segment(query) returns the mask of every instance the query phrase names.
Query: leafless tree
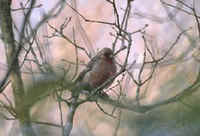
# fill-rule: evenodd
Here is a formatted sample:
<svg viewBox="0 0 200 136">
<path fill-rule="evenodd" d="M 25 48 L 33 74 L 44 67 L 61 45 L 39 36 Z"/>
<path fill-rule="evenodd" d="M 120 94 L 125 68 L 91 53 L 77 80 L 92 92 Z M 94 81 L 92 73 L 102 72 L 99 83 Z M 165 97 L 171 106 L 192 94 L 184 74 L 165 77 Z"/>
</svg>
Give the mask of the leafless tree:
<svg viewBox="0 0 200 136">
<path fill-rule="evenodd" d="M 34 129 L 33 124 L 60 128 L 61 136 L 70 136 L 73 126 L 74 116 L 78 108 L 82 105 L 89 102 L 96 104 L 98 109 L 108 116 L 117 119 L 117 123 L 114 136 L 117 136 L 123 110 L 127 110 L 141 114 L 151 111 L 158 107 L 178 102 L 198 91 L 200 84 L 200 71 L 198 70 L 195 80 L 190 84 L 175 94 L 163 97 L 158 101 L 146 104 L 143 99 L 148 98 L 147 90 L 149 86 L 153 86 L 152 81 L 157 75 L 157 70 L 161 69 L 161 67 L 165 67 L 179 63 L 185 63 L 189 60 L 194 60 L 197 64 L 199 61 L 199 53 L 200 25 L 199 21 L 200 17 L 195 6 L 195 0 L 190 3 L 183 0 L 176 0 L 172 3 L 160 0 L 161 5 L 165 9 L 167 16 L 165 19 L 158 16 L 142 12 L 133 8 L 136 0 L 130 0 L 124 1 L 124 8 L 121 7 L 118 0 L 104 0 L 103 2 L 107 4 L 112 8 L 113 14 L 112 22 L 104 20 L 90 19 L 86 17 L 78 10 L 76 0 L 68 1 L 60 0 L 46 13 L 41 13 L 41 18 L 36 24 L 32 25 L 31 16 L 35 9 L 39 9 L 43 7 L 38 0 L 30 0 L 19 3 L 20 8 L 14 9 L 12 7 L 14 0 L 0 0 L 0 37 L 4 47 L 7 66 L 5 74 L 1 75 L 0 88 L 2 99 L 0 99 L 0 115 L 6 120 L 18 120 L 20 129 L 23 136 L 36 136 L 40 134 Z M 82 53 L 91 59 L 97 53 L 89 39 L 86 31 L 82 25 L 82 22 L 107 26 L 112 29 L 109 36 L 113 38 L 109 43 L 113 49 L 118 69 L 117 74 L 110 78 L 103 84 L 88 94 L 83 91 L 79 91 L 78 95 L 74 96 L 73 88 L 76 86 L 75 80 L 79 73 L 80 69 L 86 65 L 80 61 L 80 53 Z M 132 31 L 130 24 L 130 20 L 136 18 L 144 18 L 157 23 L 163 24 L 170 21 L 174 23 L 178 29 L 175 40 L 169 43 L 168 49 L 158 55 L 155 51 L 160 49 L 152 45 L 153 40 L 147 30 L 150 24 L 145 24 L 136 31 Z M 49 40 L 59 38 L 64 40 L 72 46 L 75 52 L 75 62 L 65 59 L 61 61 L 67 65 L 57 67 L 50 62 L 50 44 Z M 31 110 L 35 108 L 37 103 L 50 97 L 59 105 L 55 106 L 59 109 L 60 124 L 53 123 L 36 120 L 32 117 Z M 131 55 L 134 47 L 134 36 L 138 34 L 143 42 L 142 60 L 138 63 L 136 59 L 133 59 Z M 195 23 L 191 28 L 184 28 L 180 26 L 177 20 L 177 14 L 180 13 L 192 17 Z M 177 57 L 170 56 L 183 37 L 187 39 L 190 45 Z M 66 16 L 60 26 L 53 25 L 51 21 L 60 15 L 65 8 L 69 9 L 73 12 L 72 16 Z M 23 15 L 22 25 L 18 25 L 13 18 L 13 13 L 20 11 Z M 134 85 L 135 98 L 129 97 L 124 93 L 131 90 L 127 88 L 131 85 Z M 102 97 L 96 94 L 103 90 L 109 93 L 109 97 Z M 108 105 L 112 107 L 112 112 L 107 112 L 102 105 Z M 25 75 L 29 75 L 33 83 L 28 83 L 24 77 Z M 196 37 L 190 34 L 189 32 L 196 29 L 198 33 Z M 77 42 L 78 35 L 82 38 L 84 46 Z M 12 90 L 13 100 L 9 97 L 7 90 Z M 115 82 L 108 88 L 105 87 L 115 79 Z M 65 31 L 72 31 L 71 37 L 67 35 Z M 135 77 L 135 69 L 140 69 Z M 194 54 L 193 49 L 196 49 Z"/>
</svg>

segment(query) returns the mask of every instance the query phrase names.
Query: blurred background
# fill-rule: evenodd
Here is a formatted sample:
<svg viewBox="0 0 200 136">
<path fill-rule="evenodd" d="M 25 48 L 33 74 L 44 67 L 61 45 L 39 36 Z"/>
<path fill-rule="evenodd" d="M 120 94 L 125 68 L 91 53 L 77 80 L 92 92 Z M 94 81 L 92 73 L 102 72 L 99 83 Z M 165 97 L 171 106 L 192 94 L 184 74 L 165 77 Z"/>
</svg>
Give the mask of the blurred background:
<svg viewBox="0 0 200 136">
<path fill-rule="evenodd" d="M 188 30 L 180 38 L 173 48 L 167 55 L 163 61 L 158 65 L 151 79 L 146 84 L 142 86 L 140 91 L 143 96 L 141 103 L 147 105 L 156 103 L 170 98 L 181 92 L 195 81 L 199 71 L 199 63 L 198 59 L 199 51 L 199 37 L 198 24 L 193 14 L 193 11 L 185 5 L 194 8 L 199 20 L 200 12 L 200 0 L 195 0 L 133 0 L 131 3 L 131 10 L 128 22 L 127 31 L 131 33 L 140 30 L 144 33 L 139 32 L 132 35 L 132 45 L 127 63 L 136 62 L 131 70 L 136 80 L 138 76 L 144 56 L 145 43 L 142 37 L 144 34 L 147 42 L 155 58 L 160 58 L 166 53 L 177 39 L 178 35 L 183 31 Z M 100 104 L 106 112 L 111 113 L 116 108 L 116 118 L 112 118 L 101 111 L 94 102 L 89 102 L 85 103 L 78 108 L 74 117 L 74 123 L 71 136 L 168 136 L 199 136 L 200 130 L 200 119 L 199 114 L 200 110 L 199 103 L 199 91 L 196 92 L 176 102 L 160 106 L 145 113 L 137 113 L 133 111 L 118 108 L 110 105 Z M 45 61 L 52 65 L 55 72 L 62 75 L 62 68 L 70 69 L 68 73 L 70 79 L 76 71 L 76 67 L 69 64 L 76 61 L 76 56 L 78 56 L 80 63 L 86 64 L 90 59 L 84 51 L 79 51 L 77 55 L 74 46 L 65 39 L 58 37 L 51 37 L 54 31 L 48 24 L 56 28 L 60 28 L 64 21 L 69 21 L 67 27 L 63 30 L 63 34 L 65 35 L 81 47 L 85 48 L 93 57 L 96 52 L 104 47 L 113 48 L 115 28 L 110 25 L 99 23 L 87 22 L 81 16 L 89 20 L 98 20 L 108 22 L 115 22 L 115 16 L 112 4 L 107 0 L 76 0 L 76 13 L 67 3 L 72 3 L 67 1 L 63 5 L 64 7 L 58 15 L 42 25 L 38 30 L 37 35 L 37 41 L 41 44 L 42 56 L 43 59 L 39 59 L 45 68 Z M 35 104 L 31 110 L 31 115 L 34 120 L 49 122 L 56 124 L 60 124 L 60 114 L 58 109 L 58 105 L 53 96 L 51 96 L 41 100 Z M 51 81 L 55 78 L 54 75 L 41 75 L 36 65 L 29 62 L 25 62 L 22 68 L 22 75 L 25 87 L 30 89 L 30 86 L 39 85 L 45 81 Z M 51 1 L 37 0 L 35 5 L 39 5 L 33 11 L 30 17 L 30 25 L 34 28 L 37 24 L 51 9 L 55 7 L 57 0 Z M 0 136 L 14 135 L 19 133 L 18 121 L 14 120 L 7 120 L 0 116 Z M 137 86 L 130 78 L 126 77 L 125 81 L 122 85 L 122 93 L 134 106 Z M 15 26 L 20 30 L 23 22 L 23 10 L 13 10 L 20 8 L 22 3 L 26 4 L 26 1 L 20 0 L 12 0 L 12 15 Z M 60 127 L 34 123 L 33 127 L 38 135 L 61 135 L 61 131 Z M 0 46 L 0 76 L 4 76 L 7 70 L 6 58 L 4 46 Z M 116 0 L 116 4 L 119 15 L 119 19 L 121 22 L 128 2 Z M 123 51 L 116 56 L 117 62 L 123 63 L 126 55 Z M 12 102 L 13 96 L 9 85 L 4 92 Z M 62 104 L 63 119 L 65 122 L 68 109 L 66 104 Z M 116 44 L 116 49 L 120 49 L 123 45 L 123 41 Z M 116 97 L 114 92 L 108 92 L 112 97 Z M 147 65 L 144 72 L 148 74 L 149 68 Z M 16 30 L 15 35 L 16 40 L 19 38 Z M 78 73 L 85 67 L 83 66 L 79 68 Z M 35 57 L 30 54 L 29 59 Z M 1 96 L 0 99 L 5 100 L 5 97 Z M 6 112 L 1 107 L 2 113 Z M 0 45 L 4 44 L 0 39 Z M 115 90 L 119 93 L 119 87 Z M 34 74 L 29 73 L 34 70 Z M 39 50 L 35 52 L 40 54 Z M 115 84 L 119 80 L 115 80 Z"/>
</svg>

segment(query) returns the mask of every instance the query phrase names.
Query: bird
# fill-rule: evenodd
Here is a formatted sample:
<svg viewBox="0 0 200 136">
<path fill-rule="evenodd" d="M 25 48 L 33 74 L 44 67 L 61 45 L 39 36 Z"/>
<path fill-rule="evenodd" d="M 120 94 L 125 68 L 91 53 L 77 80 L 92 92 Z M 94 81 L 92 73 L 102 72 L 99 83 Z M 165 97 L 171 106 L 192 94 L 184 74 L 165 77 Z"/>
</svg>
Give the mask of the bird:
<svg viewBox="0 0 200 136">
<path fill-rule="evenodd" d="M 105 47 L 98 52 L 96 56 L 91 59 L 86 66 L 86 67 L 78 76 L 74 81 L 76 85 L 79 89 L 78 90 L 82 89 L 90 92 L 105 83 L 107 80 L 115 75 L 117 71 L 117 68 L 114 57 L 114 53 L 113 53 L 112 49 Z M 106 87 L 106 88 L 110 86 L 114 80 L 111 80 Z M 100 93 L 106 95 L 108 94 L 102 93 Z M 76 88 L 77 90 L 77 87 Z"/>
</svg>

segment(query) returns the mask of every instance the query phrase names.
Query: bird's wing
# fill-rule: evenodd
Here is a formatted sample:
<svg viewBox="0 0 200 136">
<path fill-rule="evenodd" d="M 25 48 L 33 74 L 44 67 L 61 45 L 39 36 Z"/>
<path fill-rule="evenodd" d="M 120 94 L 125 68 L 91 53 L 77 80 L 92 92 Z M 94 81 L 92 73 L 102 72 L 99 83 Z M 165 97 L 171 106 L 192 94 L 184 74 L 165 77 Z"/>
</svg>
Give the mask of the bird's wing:
<svg viewBox="0 0 200 136">
<path fill-rule="evenodd" d="M 94 65 L 97 61 L 99 58 L 98 54 L 97 56 L 93 57 L 88 63 L 86 67 L 83 71 L 81 71 L 77 78 L 76 77 L 75 83 L 82 81 L 86 74 L 87 73 L 92 70 L 92 69 Z"/>
</svg>

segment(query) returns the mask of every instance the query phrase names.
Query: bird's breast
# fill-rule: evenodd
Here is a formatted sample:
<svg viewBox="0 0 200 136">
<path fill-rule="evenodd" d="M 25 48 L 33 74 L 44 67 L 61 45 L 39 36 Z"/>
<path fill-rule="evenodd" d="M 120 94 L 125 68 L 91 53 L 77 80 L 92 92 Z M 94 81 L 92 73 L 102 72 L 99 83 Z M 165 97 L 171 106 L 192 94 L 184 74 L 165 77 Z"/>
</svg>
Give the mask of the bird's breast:
<svg viewBox="0 0 200 136">
<path fill-rule="evenodd" d="M 116 73 L 116 68 L 115 64 L 109 61 L 102 61 L 100 62 L 94 66 L 92 70 L 89 75 L 88 79 L 91 86 L 95 88 L 101 85 Z"/>
</svg>

